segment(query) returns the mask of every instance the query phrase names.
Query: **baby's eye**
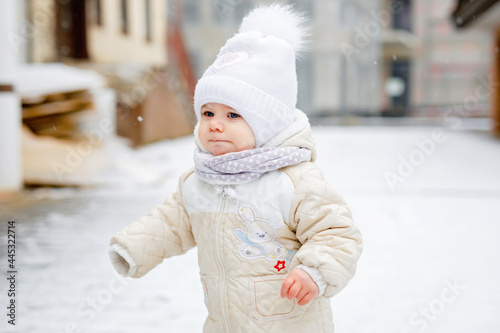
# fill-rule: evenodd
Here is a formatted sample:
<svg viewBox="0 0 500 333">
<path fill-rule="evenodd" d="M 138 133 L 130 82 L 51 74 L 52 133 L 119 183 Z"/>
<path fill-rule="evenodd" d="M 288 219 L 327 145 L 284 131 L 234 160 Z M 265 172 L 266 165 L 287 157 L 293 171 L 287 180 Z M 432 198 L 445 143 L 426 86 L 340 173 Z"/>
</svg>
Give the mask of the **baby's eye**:
<svg viewBox="0 0 500 333">
<path fill-rule="evenodd" d="M 229 115 L 229 117 L 234 119 L 235 118 L 241 117 L 240 116 L 240 115 L 236 113 L 230 112 Z"/>
<path fill-rule="evenodd" d="M 210 111 L 207 111 L 203 112 L 203 115 L 209 117 L 213 117 L 214 115 L 214 113 Z"/>
</svg>

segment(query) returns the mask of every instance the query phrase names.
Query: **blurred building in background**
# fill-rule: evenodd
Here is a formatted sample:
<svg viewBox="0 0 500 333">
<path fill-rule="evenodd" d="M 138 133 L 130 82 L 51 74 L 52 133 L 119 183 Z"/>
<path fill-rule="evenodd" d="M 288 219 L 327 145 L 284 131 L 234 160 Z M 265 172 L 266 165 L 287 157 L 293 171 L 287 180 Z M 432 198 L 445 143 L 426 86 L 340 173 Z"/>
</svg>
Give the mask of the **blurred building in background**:
<svg viewBox="0 0 500 333">
<path fill-rule="evenodd" d="M 451 13 L 456 4 L 453 0 L 440 1 L 424 0 L 414 1 L 415 20 L 414 29 L 418 42 L 413 58 L 413 79 L 414 87 L 412 92 L 413 104 L 413 115 L 418 116 L 464 116 L 452 111 L 454 106 L 463 105 L 467 97 L 474 96 L 476 88 L 483 85 L 490 73 L 491 55 L 487 50 L 491 47 L 492 37 L 482 31 L 456 31 L 451 18 Z M 483 99 L 469 111 L 469 116 L 488 116 L 490 108 L 490 99 Z"/>
<path fill-rule="evenodd" d="M 449 14 L 456 5 L 454 0 L 435 1 L 429 0 L 349 0 L 331 1 L 305 0 L 279 1 L 294 4 L 298 10 L 305 13 L 312 27 L 309 51 L 300 58 L 297 65 L 299 84 L 298 106 L 312 116 L 409 116 L 440 117 L 450 113 L 449 108 L 463 103 L 463 99 L 474 92 L 490 71 L 491 54 L 483 52 L 491 45 L 491 36 L 483 31 L 457 31 Z M 165 67 L 169 53 L 164 44 L 167 38 L 178 37 L 173 45 L 182 44 L 176 62 L 185 73 L 191 93 L 196 80 L 213 61 L 219 49 L 237 30 L 242 18 L 257 5 L 269 2 L 262 0 L 154 0 L 141 1 L 119 0 L 75 0 L 62 2 L 50 0 L 25 0 L 26 10 L 31 18 L 33 34 L 26 49 L 28 60 L 35 62 L 45 62 L 70 58 L 85 59 L 100 63 L 134 62 Z M 490 104 L 489 100 L 483 100 L 470 112 L 470 116 L 488 116 Z M 165 14 L 170 22 L 175 22 L 174 29 L 166 29 Z M 181 37 L 171 34 L 175 30 Z M 181 63 L 185 57 L 188 64 Z"/>
<path fill-rule="evenodd" d="M 9 71 L 10 94 L 15 97 L 21 112 L 16 114 L 11 110 L 4 110 L 10 122 L 0 121 L 0 132 L 9 133 L 13 145 L 2 139 L 8 150 L 1 149 L 0 156 L 4 161 L 22 156 L 20 163 L 12 163 L 5 172 L 6 180 L 0 179 L 0 191 L 24 184 L 36 185 L 85 186 L 104 181 L 103 173 L 110 173 L 113 163 L 112 155 L 105 157 L 105 142 L 114 141 L 115 134 L 128 138 L 131 146 L 137 146 L 167 138 L 174 138 L 192 133 L 194 125 L 189 82 L 175 61 L 181 58 L 176 53 L 182 53 L 182 44 L 176 43 L 173 48 L 174 58 L 170 59 L 166 0 L 133 1 L 129 0 L 33 0 L 15 1 L 9 0 L 1 14 L 13 19 L 1 27 L 9 62 L 2 64 L 7 68 L 16 68 Z M 15 171 L 20 175 L 13 186 L 7 180 Z"/>
<path fill-rule="evenodd" d="M 379 35 L 372 39 L 361 49 L 346 57 L 340 44 L 344 40 L 351 42 L 356 35 L 352 30 L 357 24 L 370 17 L 369 9 L 377 9 L 376 3 L 370 0 L 354 1 L 350 0 L 338 1 L 295 0 L 285 2 L 294 4 L 300 12 L 304 12 L 312 28 L 309 50 L 302 55 L 297 64 L 299 84 L 298 106 L 310 115 L 317 116 L 341 115 L 354 112 L 359 113 L 378 114 L 380 109 L 380 101 L 378 94 L 379 71 L 376 64 L 380 54 Z M 176 15 L 182 15 L 183 29 L 191 62 L 197 78 L 201 77 L 203 71 L 211 65 L 220 48 L 237 30 L 243 17 L 257 5 L 269 2 L 252 0 L 217 0 L 213 1 L 193 0 L 187 0 L 177 3 L 182 7 L 177 9 Z M 175 7 L 176 0 L 170 0 L 170 7 Z"/>
<path fill-rule="evenodd" d="M 16 26 L 16 20 L 17 8 L 15 0 L 5 0 L 0 2 L 0 98 L 0 201 L 5 193 L 15 192 L 21 189 L 23 185 L 22 172 L 21 139 L 21 128 L 20 124 L 21 112 L 21 108 L 19 96 L 16 92 L 17 60 L 16 50 L 12 45 L 9 39 Z"/>
<path fill-rule="evenodd" d="M 481 95 L 479 89 L 475 97 L 479 99 L 483 96 L 491 97 L 491 115 L 493 122 L 493 131 L 496 136 L 500 137 L 500 19 L 500 0 L 479 0 L 475 1 L 457 0 L 455 9 L 452 14 L 453 21 L 456 27 L 461 30 L 488 32 L 492 37 L 492 43 L 484 47 L 483 52 L 491 55 L 492 61 L 490 73 L 481 83 L 483 94 Z M 485 89 L 487 93 L 484 93 Z"/>
<path fill-rule="evenodd" d="M 299 84 L 298 106 L 311 116 L 410 116 L 441 117 L 457 104 L 462 104 L 464 97 L 473 94 L 482 77 L 486 77 L 490 69 L 491 56 L 483 51 L 491 44 L 491 37 L 483 32 L 457 32 L 449 15 L 455 4 L 453 0 L 440 1 L 424 0 L 413 1 L 409 0 L 346 0 L 338 1 L 296 0 L 285 2 L 295 4 L 298 10 L 305 12 L 312 27 L 310 51 L 301 58 L 297 65 Z M 183 26 L 190 59 L 197 77 L 212 63 L 219 49 L 237 30 L 243 16 L 258 4 L 267 2 L 255 0 L 186 0 L 179 3 L 175 13 L 183 17 Z M 489 101 L 485 100 L 477 106 L 470 116 L 488 116 Z M 174 6 L 175 0 L 170 0 L 170 7 Z"/>
<path fill-rule="evenodd" d="M 23 123 L 36 135 L 31 142 L 43 136 L 71 138 L 82 134 L 81 112 L 89 109 L 102 118 L 113 119 L 113 127 L 117 133 L 130 139 L 133 146 L 192 133 L 193 124 L 192 97 L 196 81 L 213 62 L 221 46 L 237 31 L 243 17 L 259 4 L 269 4 L 267 0 L 6 0 L 1 14 L 14 19 L 3 19 L 4 48 L 10 48 L 1 58 L 4 77 L 0 76 L 2 97 L 11 104 L 19 97 L 22 108 Z M 307 18 L 312 29 L 309 50 L 300 56 L 297 65 L 299 84 L 298 107 L 312 117 L 336 117 L 343 123 L 354 123 L 362 117 L 421 117 L 439 119 L 447 117 L 494 117 L 496 133 L 500 133 L 500 118 L 498 90 L 499 47 L 498 14 L 499 0 L 444 0 L 439 2 L 431 0 L 276 0 L 282 3 L 294 4 Z M 91 101 L 88 94 L 95 86 L 82 84 L 71 89 L 67 79 L 76 77 L 85 80 L 75 69 L 89 70 L 100 75 L 114 94 L 115 101 L 105 94 L 94 94 Z M 8 133 L 2 126 L 14 122 L 13 113 L 3 113 L 0 132 Z M 36 88 L 38 95 L 28 94 L 26 88 Z M 18 159 L 16 149 L 10 149 L 12 159 Z M 95 128 L 98 122 L 94 121 L 87 128 Z M 48 63 L 59 63 L 49 69 Z M 0 160 L 7 156 L 0 151 Z"/>
<path fill-rule="evenodd" d="M 167 41 L 167 8 L 165 0 L 145 0 L 141 1 L 121 0 L 69 0 L 65 1 L 51 0 L 24 0 L 25 23 L 29 26 L 31 32 L 27 39 L 24 49 L 26 61 L 32 63 L 63 62 L 77 67 L 96 71 L 106 78 L 109 86 L 114 89 L 117 95 L 116 129 L 118 134 L 130 138 L 135 146 L 165 138 L 171 138 L 188 134 L 192 129 L 190 99 L 184 78 L 178 73 L 176 64 L 169 63 Z"/>
<path fill-rule="evenodd" d="M 128 63 L 165 66 L 167 62 L 167 50 L 165 46 L 166 36 L 166 7 L 163 0 L 130 1 L 126 0 L 75 0 L 65 1 L 43 0 L 25 0 L 25 24 L 29 25 L 31 37 L 27 39 L 26 57 L 29 62 L 52 62 L 73 59 L 89 60 L 98 63 Z"/>
</svg>

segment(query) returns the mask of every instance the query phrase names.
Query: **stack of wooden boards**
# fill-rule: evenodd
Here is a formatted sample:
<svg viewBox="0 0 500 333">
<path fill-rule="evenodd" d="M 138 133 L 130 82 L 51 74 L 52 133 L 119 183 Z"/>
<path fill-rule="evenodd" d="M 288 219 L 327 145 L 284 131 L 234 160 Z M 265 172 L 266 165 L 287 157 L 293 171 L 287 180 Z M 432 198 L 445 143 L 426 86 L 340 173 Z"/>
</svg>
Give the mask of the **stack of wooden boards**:
<svg viewBox="0 0 500 333">
<path fill-rule="evenodd" d="M 84 176 L 92 174 L 98 166 L 90 154 L 78 161 L 74 152 L 78 151 L 85 139 L 80 127 L 84 122 L 97 116 L 97 112 L 93 92 L 106 87 L 106 82 L 100 75 L 92 71 L 86 71 L 59 63 L 48 63 L 44 64 L 24 64 L 19 69 L 19 75 L 16 85 L 16 90 L 21 98 L 22 106 L 23 135 L 22 140 L 23 164 L 23 177 L 26 185 L 79 186 L 88 183 Z M 97 146 L 92 146 L 93 152 L 98 151 Z"/>
<path fill-rule="evenodd" d="M 80 64 L 78 67 L 58 64 L 32 64 L 22 66 L 16 88 L 22 100 L 23 142 L 23 172 L 25 184 L 34 185 L 67 186 L 92 186 L 106 183 L 117 174 L 116 169 L 123 169 L 123 160 L 112 154 L 117 150 L 109 147 L 116 145 L 121 149 L 126 149 L 124 140 L 132 147 L 137 147 L 167 138 L 174 138 L 192 133 L 194 126 L 194 115 L 192 111 L 192 100 L 175 71 L 164 69 L 151 69 L 146 66 L 87 64 Z M 138 164 L 130 159 L 126 162 L 132 165 Z M 117 139 L 116 134 L 129 139 Z M 144 170 L 138 165 L 136 170 Z M 113 97 L 109 98 L 109 92 Z"/>
<path fill-rule="evenodd" d="M 78 125 L 81 121 L 81 119 L 95 113 L 93 98 L 90 92 L 86 90 L 71 91 L 47 94 L 35 98 L 31 97 L 22 98 L 22 114 L 23 122 L 34 134 L 38 135 L 51 136 L 59 138 L 71 138 L 76 139 L 79 135 Z"/>
</svg>

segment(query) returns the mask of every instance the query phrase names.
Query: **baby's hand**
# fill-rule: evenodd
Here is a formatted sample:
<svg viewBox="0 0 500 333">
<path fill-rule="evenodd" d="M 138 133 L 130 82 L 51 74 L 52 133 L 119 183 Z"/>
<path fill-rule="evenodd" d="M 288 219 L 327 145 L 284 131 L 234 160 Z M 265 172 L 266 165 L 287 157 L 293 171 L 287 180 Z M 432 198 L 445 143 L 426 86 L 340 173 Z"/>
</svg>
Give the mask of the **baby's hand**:
<svg viewBox="0 0 500 333">
<path fill-rule="evenodd" d="M 318 295 L 319 291 L 318 287 L 314 281 L 309 275 L 310 274 L 299 268 L 295 268 L 297 269 L 292 270 L 284 281 L 281 290 L 281 297 L 290 299 L 297 298 L 299 306 L 306 305 Z"/>
</svg>

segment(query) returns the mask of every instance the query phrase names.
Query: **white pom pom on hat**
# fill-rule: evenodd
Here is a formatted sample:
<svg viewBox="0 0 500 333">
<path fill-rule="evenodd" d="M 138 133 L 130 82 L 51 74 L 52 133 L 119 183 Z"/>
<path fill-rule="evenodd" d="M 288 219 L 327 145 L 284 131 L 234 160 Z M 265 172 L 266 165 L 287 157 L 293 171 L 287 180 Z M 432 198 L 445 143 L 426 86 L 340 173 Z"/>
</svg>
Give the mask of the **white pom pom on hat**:
<svg viewBox="0 0 500 333">
<path fill-rule="evenodd" d="M 293 6 L 289 5 L 284 5 L 274 4 L 269 6 L 256 8 L 244 18 L 239 29 L 239 33 L 258 31 L 262 32 L 264 36 L 274 36 L 282 39 L 288 42 L 296 54 L 305 50 L 306 43 L 306 38 L 310 32 L 304 24 L 306 18 L 293 10 Z"/>
<path fill-rule="evenodd" d="M 296 55 L 305 49 L 305 41 L 308 31 L 304 26 L 305 19 L 298 13 L 294 11 L 293 6 L 274 4 L 268 6 L 258 7 L 248 14 L 243 20 L 238 33 L 228 40 L 221 49 L 215 61 L 205 72 L 195 88 L 194 105 L 196 115 L 200 120 L 201 114 L 201 107 L 205 104 L 213 102 L 221 103 L 233 108 L 244 118 L 251 128 L 256 138 L 257 147 L 262 146 L 294 122 L 296 114 L 295 109 L 297 98 Z"/>
</svg>

